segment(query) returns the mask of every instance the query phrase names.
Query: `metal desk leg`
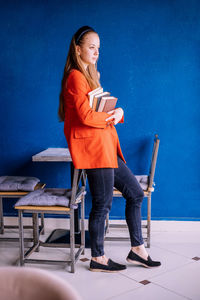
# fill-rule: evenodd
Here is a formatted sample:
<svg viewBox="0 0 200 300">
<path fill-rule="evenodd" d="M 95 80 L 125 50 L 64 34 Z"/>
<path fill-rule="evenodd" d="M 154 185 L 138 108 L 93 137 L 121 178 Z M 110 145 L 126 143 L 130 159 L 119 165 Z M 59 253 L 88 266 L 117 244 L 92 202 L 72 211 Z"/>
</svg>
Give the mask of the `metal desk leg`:
<svg viewBox="0 0 200 300">
<path fill-rule="evenodd" d="M 20 266 L 23 266 L 24 264 L 24 235 L 23 226 L 23 222 L 22 218 L 23 218 L 22 212 L 20 209 L 18 212 L 19 228 L 19 241 L 20 257 L 20 261 L 19 259 Z"/>
<path fill-rule="evenodd" d="M 78 233 L 80 233 L 80 223 L 79 214 L 79 210 L 78 208 L 74 210 L 74 222 L 75 230 L 75 234 Z M 74 167 L 72 161 L 70 164 L 71 172 L 71 188 L 73 183 Z"/>
<path fill-rule="evenodd" d="M 44 235 L 45 234 L 45 230 L 44 225 L 45 227 L 44 222 L 44 213 L 42 213 L 40 214 L 41 224 L 41 229 L 40 234 Z"/>
<path fill-rule="evenodd" d="M 0 197 L 0 234 L 4 234 L 4 226 L 3 211 L 3 199 L 4 198 Z"/>
<path fill-rule="evenodd" d="M 148 204 L 147 211 L 148 209 L 147 222 L 147 248 L 150 248 L 150 244 L 151 232 L 151 192 L 148 196 L 148 200 L 147 198 L 148 203 L 147 206 Z"/>
<path fill-rule="evenodd" d="M 34 246 L 38 244 L 39 242 L 39 224 L 38 217 L 38 213 L 33 213 L 33 219 L 32 217 L 33 223 L 33 240 Z M 39 252 L 39 246 L 38 246 L 35 251 L 38 252 Z"/>
<path fill-rule="evenodd" d="M 72 210 L 70 216 L 70 250 L 71 266 L 71 272 L 74 273 L 75 271 L 75 243 L 74 226 L 74 210 Z"/>
<path fill-rule="evenodd" d="M 81 246 L 83 246 L 83 250 L 84 249 L 82 253 L 84 256 L 85 252 L 85 208 L 84 201 L 82 201 L 81 204 Z"/>
</svg>

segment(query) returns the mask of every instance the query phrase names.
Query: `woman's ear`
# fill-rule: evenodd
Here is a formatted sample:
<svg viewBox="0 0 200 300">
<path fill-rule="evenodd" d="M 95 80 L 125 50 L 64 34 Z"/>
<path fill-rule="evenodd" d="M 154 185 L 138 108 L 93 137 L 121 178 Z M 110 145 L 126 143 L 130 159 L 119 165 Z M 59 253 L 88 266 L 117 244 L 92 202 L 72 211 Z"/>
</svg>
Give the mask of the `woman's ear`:
<svg viewBox="0 0 200 300">
<path fill-rule="evenodd" d="M 80 55 L 81 53 L 81 49 L 79 45 L 76 45 L 76 49 L 77 55 Z"/>
</svg>

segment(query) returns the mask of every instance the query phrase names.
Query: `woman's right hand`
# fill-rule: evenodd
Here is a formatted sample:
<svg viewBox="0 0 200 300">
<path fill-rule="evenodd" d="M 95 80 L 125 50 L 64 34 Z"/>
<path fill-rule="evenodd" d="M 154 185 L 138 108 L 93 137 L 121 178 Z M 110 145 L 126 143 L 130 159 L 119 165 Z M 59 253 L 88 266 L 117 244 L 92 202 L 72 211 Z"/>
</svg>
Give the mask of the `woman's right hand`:
<svg viewBox="0 0 200 300">
<path fill-rule="evenodd" d="M 117 108 L 115 109 L 106 113 L 110 114 L 112 115 L 105 120 L 107 121 L 113 121 L 114 125 L 115 125 L 122 119 L 124 112 L 122 108 Z"/>
</svg>

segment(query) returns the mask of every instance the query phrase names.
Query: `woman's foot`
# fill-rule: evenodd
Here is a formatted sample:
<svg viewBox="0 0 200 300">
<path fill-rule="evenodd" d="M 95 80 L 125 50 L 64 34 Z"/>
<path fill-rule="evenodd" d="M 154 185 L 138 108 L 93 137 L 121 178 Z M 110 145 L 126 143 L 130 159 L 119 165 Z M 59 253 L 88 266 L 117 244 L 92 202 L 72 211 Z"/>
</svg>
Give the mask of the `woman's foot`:
<svg viewBox="0 0 200 300">
<path fill-rule="evenodd" d="M 92 259 L 90 263 L 90 267 L 89 270 L 95 272 L 101 272 L 114 273 L 119 272 L 126 269 L 126 265 L 119 264 L 115 262 L 110 259 L 108 259 L 107 264 L 102 263 L 98 263 L 98 262 Z"/>
<path fill-rule="evenodd" d="M 115 262 L 110 259 L 109 259 L 104 255 L 102 256 L 96 257 L 92 257 L 90 264 L 90 268 L 89 269 L 90 271 L 99 272 L 112 272 L 112 273 L 121 271 L 126 269 L 126 265 L 119 264 Z"/>
<path fill-rule="evenodd" d="M 145 247 L 143 250 L 144 244 L 140 246 L 136 247 L 132 247 L 131 250 L 128 255 L 126 260 L 131 263 L 136 265 L 140 265 L 146 267 L 146 268 L 157 267 L 161 265 L 162 264 L 158 261 L 153 261 L 146 251 Z M 134 250 L 136 249 L 135 248 L 139 248 L 141 249 L 137 249 L 137 252 L 132 250 L 134 249 Z"/>
<path fill-rule="evenodd" d="M 138 255 L 145 260 L 149 259 L 148 258 L 148 254 L 144 246 L 144 244 L 134 247 L 131 247 L 131 249 L 134 253 Z"/>
<path fill-rule="evenodd" d="M 104 254 L 103 256 L 93 257 L 92 256 L 92 261 L 94 261 L 101 264 L 107 265 L 108 261 L 108 259 Z"/>
</svg>

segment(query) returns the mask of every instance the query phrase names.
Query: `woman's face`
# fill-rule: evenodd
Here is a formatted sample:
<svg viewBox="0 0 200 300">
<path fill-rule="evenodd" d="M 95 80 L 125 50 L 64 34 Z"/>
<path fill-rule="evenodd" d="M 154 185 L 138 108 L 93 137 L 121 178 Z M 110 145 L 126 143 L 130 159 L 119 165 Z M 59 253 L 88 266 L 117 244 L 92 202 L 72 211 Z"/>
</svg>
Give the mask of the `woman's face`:
<svg viewBox="0 0 200 300">
<path fill-rule="evenodd" d="M 79 46 L 80 45 L 75 46 L 77 47 L 77 52 L 80 57 L 82 60 L 85 67 L 86 69 L 89 64 L 94 64 L 96 63 L 99 56 L 100 41 L 99 38 L 98 34 L 94 33 L 95 32 L 90 32 L 84 36 L 82 44 Z"/>
</svg>

